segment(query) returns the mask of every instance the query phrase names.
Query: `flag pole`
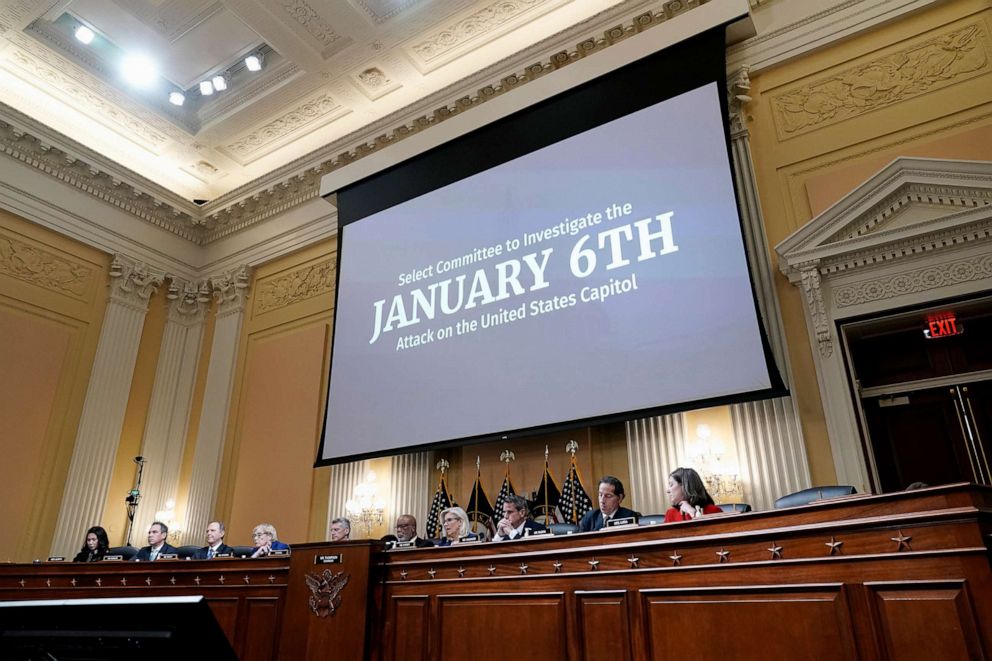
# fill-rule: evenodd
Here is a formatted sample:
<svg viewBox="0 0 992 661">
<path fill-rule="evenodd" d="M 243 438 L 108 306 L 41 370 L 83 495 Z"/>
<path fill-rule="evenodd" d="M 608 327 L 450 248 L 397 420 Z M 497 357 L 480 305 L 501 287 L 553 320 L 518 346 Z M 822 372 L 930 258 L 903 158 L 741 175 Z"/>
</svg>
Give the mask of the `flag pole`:
<svg viewBox="0 0 992 661">
<path fill-rule="evenodd" d="M 573 495 L 571 505 L 572 512 L 571 513 L 570 521 L 574 523 L 577 519 L 575 498 L 574 496 L 576 491 L 575 482 L 575 478 L 577 477 L 576 468 L 576 463 L 575 455 L 578 448 L 578 443 L 571 439 L 566 445 L 566 451 L 571 453 L 571 458 L 569 474 L 569 478 Z"/>
<path fill-rule="evenodd" d="M 545 454 L 545 471 L 543 477 L 543 485 L 545 497 L 544 507 L 545 519 L 545 523 L 547 523 L 549 518 L 549 512 L 550 512 L 548 499 L 549 499 L 548 481 L 549 469 L 548 463 L 549 459 L 549 448 L 546 443 Z"/>
</svg>

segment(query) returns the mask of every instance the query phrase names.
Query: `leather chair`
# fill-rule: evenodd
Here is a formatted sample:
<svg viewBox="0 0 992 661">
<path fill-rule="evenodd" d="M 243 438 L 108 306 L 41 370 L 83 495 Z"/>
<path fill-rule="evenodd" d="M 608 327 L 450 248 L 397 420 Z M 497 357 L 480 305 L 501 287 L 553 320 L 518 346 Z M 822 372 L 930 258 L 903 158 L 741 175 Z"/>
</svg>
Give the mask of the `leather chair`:
<svg viewBox="0 0 992 661">
<path fill-rule="evenodd" d="M 192 558 L 196 551 L 202 547 L 195 545 L 186 545 L 178 547 L 177 552 L 178 557 L 182 559 L 187 559 Z"/>
<path fill-rule="evenodd" d="M 833 485 L 828 486 L 813 487 L 784 496 L 776 500 L 774 506 L 776 509 L 799 506 L 807 504 L 813 501 L 851 495 L 857 493 L 855 487 L 851 486 Z"/>
<path fill-rule="evenodd" d="M 123 560 L 128 561 L 132 559 L 137 554 L 138 550 L 136 547 L 130 546 L 119 546 L 115 547 L 109 548 L 106 555 L 113 556 L 119 555 L 123 557 Z"/>
<path fill-rule="evenodd" d="M 251 546 L 233 546 L 233 557 L 240 558 L 250 558 L 254 552 L 255 548 Z"/>
<path fill-rule="evenodd" d="M 553 535 L 566 535 L 575 533 L 580 531 L 578 524 L 568 523 L 553 523 L 548 527 Z"/>
<path fill-rule="evenodd" d="M 638 526 L 644 526 L 660 524 L 665 522 L 665 514 L 650 514 L 641 516 L 638 520 Z"/>
<path fill-rule="evenodd" d="M 750 504 L 742 503 L 726 503 L 718 505 L 723 512 L 734 512 L 743 513 L 752 511 L 752 508 Z"/>
</svg>

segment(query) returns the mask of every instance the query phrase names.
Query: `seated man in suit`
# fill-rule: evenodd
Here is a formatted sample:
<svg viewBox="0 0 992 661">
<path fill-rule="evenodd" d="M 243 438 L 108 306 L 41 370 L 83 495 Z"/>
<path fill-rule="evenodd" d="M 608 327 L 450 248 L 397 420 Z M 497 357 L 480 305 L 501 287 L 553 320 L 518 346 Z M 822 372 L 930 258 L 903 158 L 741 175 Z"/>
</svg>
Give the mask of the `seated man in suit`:
<svg viewBox="0 0 992 661">
<path fill-rule="evenodd" d="M 495 535 L 492 540 L 493 542 L 515 540 L 535 532 L 547 530 L 545 526 L 528 518 L 528 504 L 526 499 L 516 494 L 507 498 L 503 505 L 503 518 L 498 522 Z"/>
<path fill-rule="evenodd" d="M 206 531 L 206 538 L 207 546 L 199 549 L 192 556 L 194 560 L 201 559 L 211 559 L 219 555 L 225 554 L 229 554 L 233 555 L 234 549 L 223 542 L 226 531 L 223 523 L 219 521 L 213 521 L 208 524 Z"/>
<path fill-rule="evenodd" d="M 581 532 L 596 531 L 606 527 L 607 521 L 614 518 L 623 518 L 640 516 L 638 513 L 620 506 L 626 494 L 622 483 L 618 478 L 611 476 L 605 476 L 599 481 L 598 490 L 598 500 L 600 508 L 589 512 L 581 519 L 579 526 Z"/>
<path fill-rule="evenodd" d="M 332 520 L 329 532 L 330 541 L 334 542 L 349 541 L 350 537 L 351 528 L 349 519 L 343 517 L 339 517 Z"/>
<path fill-rule="evenodd" d="M 397 540 L 400 542 L 406 542 L 413 541 L 415 547 L 419 548 L 428 547 L 433 547 L 434 543 L 427 539 L 420 538 L 417 533 L 417 520 L 412 514 L 404 514 L 397 518 L 395 527 Z"/>
<path fill-rule="evenodd" d="M 142 547 L 131 561 L 156 561 L 161 554 L 177 554 L 178 550 L 167 543 L 168 529 L 167 525 L 161 522 L 156 521 L 151 524 L 147 534 L 148 546 Z"/>
</svg>

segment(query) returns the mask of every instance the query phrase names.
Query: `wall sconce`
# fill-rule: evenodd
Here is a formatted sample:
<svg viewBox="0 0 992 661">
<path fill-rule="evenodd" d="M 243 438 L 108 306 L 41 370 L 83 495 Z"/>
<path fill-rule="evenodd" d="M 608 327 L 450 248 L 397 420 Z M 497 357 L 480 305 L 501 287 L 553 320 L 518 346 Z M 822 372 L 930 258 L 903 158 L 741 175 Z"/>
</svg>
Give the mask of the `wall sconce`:
<svg viewBox="0 0 992 661">
<path fill-rule="evenodd" d="M 183 532 L 183 523 L 176 520 L 175 505 L 175 501 L 171 499 L 165 503 L 166 510 L 155 511 L 155 520 L 163 523 L 169 528 L 168 539 L 173 546 L 179 545 Z"/>
<path fill-rule="evenodd" d="M 366 537 L 371 537 L 372 527 L 382 524 L 383 520 L 384 504 L 379 497 L 376 483 L 376 474 L 369 470 L 363 482 L 355 486 L 352 498 L 347 501 L 345 508 L 351 520 L 362 525 L 366 532 Z"/>
</svg>

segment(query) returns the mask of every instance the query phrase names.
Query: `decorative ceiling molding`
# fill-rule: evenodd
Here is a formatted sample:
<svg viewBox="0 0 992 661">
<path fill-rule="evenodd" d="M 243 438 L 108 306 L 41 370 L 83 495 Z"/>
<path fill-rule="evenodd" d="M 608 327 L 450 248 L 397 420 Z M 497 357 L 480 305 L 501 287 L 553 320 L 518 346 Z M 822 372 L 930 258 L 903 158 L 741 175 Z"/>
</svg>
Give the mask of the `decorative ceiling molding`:
<svg viewBox="0 0 992 661">
<path fill-rule="evenodd" d="M 371 66 L 350 77 L 355 86 L 370 100 L 375 100 L 403 86 L 400 82 L 393 79 L 384 71 L 385 67 L 381 66 Z"/>
<path fill-rule="evenodd" d="M 290 305 L 316 297 L 333 293 L 335 288 L 336 258 L 332 256 L 316 263 L 308 264 L 256 281 L 255 313 L 262 314 L 286 307 Z"/>
<path fill-rule="evenodd" d="M 124 138 L 129 138 L 133 141 L 136 135 L 142 142 L 135 143 L 156 152 L 171 140 L 184 144 L 190 141 L 191 136 L 134 101 L 118 90 L 25 35 L 15 34 L 7 39 L 13 47 L 6 61 L 14 65 L 37 84 L 43 84 L 60 92 L 66 101 L 104 125 L 112 128 L 117 127 L 125 131 L 116 131 Z"/>
<path fill-rule="evenodd" d="M 203 126 L 207 126 L 224 116 L 238 110 L 247 105 L 255 98 L 261 96 L 270 90 L 289 82 L 302 73 L 299 67 L 294 62 L 282 61 L 273 68 L 266 68 L 265 75 L 242 86 L 236 92 L 219 97 L 216 101 L 202 108 L 199 113 L 200 119 Z M 250 113 L 250 109 L 244 112 Z"/>
<path fill-rule="evenodd" d="M 497 0 L 489 5 L 466 16 L 411 45 L 408 50 L 421 72 L 428 72 L 449 61 L 454 54 L 469 48 L 482 37 L 489 37 L 509 24 L 537 11 L 543 14 L 551 11 L 567 0 Z"/>
<path fill-rule="evenodd" d="M 56 5 L 60 4 L 65 0 L 48 0 L 44 3 L 40 0 L 7 0 L 0 3 L 0 36 L 4 36 L 9 32 L 18 32 L 22 30 L 34 20 L 47 12 Z"/>
<path fill-rule="evenodd" d="M 355 0 L 355 3 L 363 10 L 375 24 L 381 24 L 407 10 L 416 4 L 424 2 L 424 0 L 393 0 L 389 1 L 379 0 Z"/>
<path fill-rule="evenodd" d="M 234 141 L 218 149 L 241 164 L 245 165 L 273 151 L 290 139 L 292 134 L 306 128 L 313 129 L 346 115 L 350 110 L 336 101 L 326 92 L 290 110 L 278 118 L 243 135 Z"/>
<path fill-rule="evenodd" d="M 290 19 L 294 21 L 311 37 L 321 45 L 320 51 L 321 55 L 325 60 L 336 52 L 351 43 L 352 40 L 336 32 L 330 24 L 308 3 L 304 0 L 276 0 L 277 4 L 281 6 Z"/>
</svg>

